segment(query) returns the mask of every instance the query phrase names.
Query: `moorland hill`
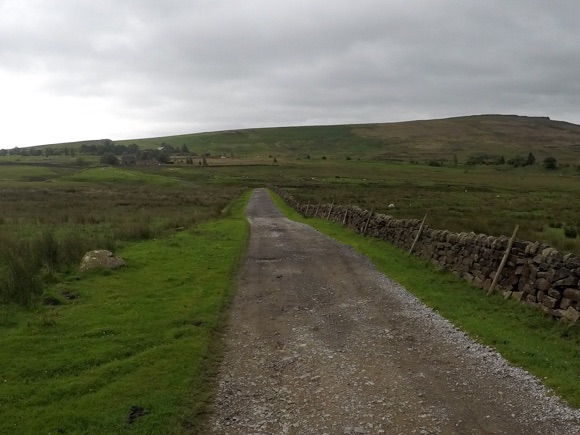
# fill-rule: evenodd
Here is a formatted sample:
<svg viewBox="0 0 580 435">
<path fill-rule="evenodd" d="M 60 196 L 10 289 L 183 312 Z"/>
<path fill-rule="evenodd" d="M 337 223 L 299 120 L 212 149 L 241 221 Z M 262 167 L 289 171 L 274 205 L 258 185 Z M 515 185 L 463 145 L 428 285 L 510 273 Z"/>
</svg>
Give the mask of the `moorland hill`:
<svg viewBox="0 0 580 435">
<path fill-rule="evenodd" d="M 524 159 L 532 152 L 539 163 L 549 156 L 555 157 L 560 164 L 580 165 L 580 125 L 552 120 L 546 117 L 531 117 L 512 115 L 476 115 L 453 118 L 387 123 L 259 128 L 222 131 L 115 141 L 115 144 L 127 146 L 134 144 L 140 149 L 157 149 L 165 146 L 169 149 L 184 150 L 199 156 L 218 157 L 223 156 L 247 159 L 262 158 L 272 156 L 293 159 L 312 158 L 376 160 L 381 161 L 426 162 L 435 160 L 444 164 L 448 162 L 469 163 L 494 163 L 519 157 Z M 53 144 L 30 148 L 39 153 L 42 148 L 67 148 L 80 151 L 83 146 L 94 146 L 107 140 L 90 140 L 61 144 Z"/>
<path fill-rule="evenodd" d="M 206 153 L 245 157 L 274 155 L 290 157 L 327 157 L 371 159 L 395 161 L 425 161 L 436 159 L 443 161 L 453 161 L 455 155 L 463 163 L 475 156 L 487 155 L 489 159 L 502 155 L 507 160 L 518 155 L 526 157 L 531 151 L 539 161 L 549 156 L 555 156 L 560 163 L 580 164 L 580 126 L 547 118 L 517 116 L 513 115 L 478 115 L 455 118 L 388 123 L 268 128 L 237 130 L 122 141 L 125 144 L 135 143 L 144 148 L 157 147 L 167 143 L 177 148 L 186 145 L 189 150 L 201 154 Z"/>
</svg>

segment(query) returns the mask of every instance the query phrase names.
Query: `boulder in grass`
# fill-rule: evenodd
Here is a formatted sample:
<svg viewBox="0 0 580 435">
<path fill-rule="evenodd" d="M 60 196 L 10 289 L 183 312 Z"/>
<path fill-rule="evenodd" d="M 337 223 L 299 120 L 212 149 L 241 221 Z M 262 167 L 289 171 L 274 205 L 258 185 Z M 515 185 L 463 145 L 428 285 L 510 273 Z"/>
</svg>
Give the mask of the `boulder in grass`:
<svg viewBox="0 0 580 435">
<path fill-rule="evenodd" d="M 84 272 L 95 269 L 116 269 L 126 265 L 125 261 L 120 257 L 114 255 L 111 251 L 105 250 L 94 250 L 86 253 L 81 261 L 79 271 Z"/>
</svg>

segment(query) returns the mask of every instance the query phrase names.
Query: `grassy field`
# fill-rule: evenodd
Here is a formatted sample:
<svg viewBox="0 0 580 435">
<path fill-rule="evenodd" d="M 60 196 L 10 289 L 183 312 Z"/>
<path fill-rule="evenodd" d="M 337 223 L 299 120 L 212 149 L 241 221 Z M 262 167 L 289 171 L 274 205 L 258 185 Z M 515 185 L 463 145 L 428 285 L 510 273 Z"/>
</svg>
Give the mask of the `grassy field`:
<svg viewBox="0 0 580 435">
<path fill-rule="evenodd" d="M 140 433 L 194 433 L 207 404 L 211 377 L 215 370 L 219 353 L 215 343 L 215 335 L 222 324 L 224 310 L 231 296 L 237 269 L 247 238 L 247 224 L 242 214 L 247 196 L 237 201 L 225 217 L 161 239 L 129 244 L 117 251 L 127 262 L 127 267 L 113 273 L 96 273 L 81 277 L 73 276 L 50 286 L 46 291 L 60 300 L 62 305 L 36 308 L 29 312 L 17 311 L 7 315 L 8 306 L 2 310 L 0 366 L 0 433 L 48 433 L 109 434 L 133 431 Z M 129 425 L 127 417 L 133 405 L 148 409 L 148 414 Z M 65 291 L 76 295 L 72 301 L 62 296 Z"/>
<path fill-rule="evenodd" d="M 58 279 L 59 274 L 65 274 L 76 266 L 87 250 L 106 248 L 112 250 L 128 241 L 152 239 L 221 215 L 222 209 L 244 190 L 244 186 L 200 186 L 162 174 L 109 167 L 100 167 L 77 171 L 51 172 L 50 182 L 22 179 L 28 167 L 16 169 L 10 166 L 0 184 L 0 242 L 4 248 L 0 251 L 0 302 L 15 301 L 25 306 L 41 296 L 43 284 Z"/>
<path fill-rule="evenodd" d="M 547 243 L 561 250 L 580 254 L 580 238 L 564 236 L 580 232 L 580 205 L 576 199 L 580 192 L 580 126 L 543 118 L 497 115 L 483 115 L 445 119 L 376 124 L 249 129 L 119 141 L 120 146 L 136 145 L 141 149 L 155 149 L 169 145 L 177 149 L 185 146 L 195 157 L 192 165 L 181 164 L 139 169 L 161 181 L 168 176 L 200 186 L 258 186 L 271 183 L 290 189 L 297 198 L 318 203 L 322 201 L 357 205 L 380 212 L 387 212 L 397 218 L 421 218 L 427 213 L 427 224 L 435 228 L 494 235 L 511 234 L 516 224 L 520 226 L 519 238 Z M 99 141 L 87 141 L 48 146 L 53 149 L 63 147 L 76 150 L 75 157 L 61 155 L 44 157 L 0 156 L 0 185 L 10 171 L 22 181 L 49 181 L 74 168 L 68 167 L 72 159 L 85 158 L 94 163 L 97 156 L 79 154 L 80 147 Z M 475 156 L 487 155 L 487 163 L 501 156 L 507 161 L 519 156 L 525 159 L 530 152 L 535 156 L 535 164 L 522 167 L 506 164 L 465 164 Z M 62 167 L 7 167 L 1 165 L 7 159 L 11 161 L 61 163 Z M 558 169 L 546 170 L 542 163 L 548 155 L 557 158 Z M 70 178 L 80 181 L 85 177 L 94 178 L 100 173 L 92 169 L 86 173 L 76 173 Z M 134 178 L 135 185 L 140 182 L 134 168 L 125 170 L 126 174 L 116 173 L 118 177 Z M 206 159 L 207 167 L 201 167 L 202 159 Z"/>
<path fill-rule="evenodd" d="M 19 164 L 15 163 L 10 165 L 2 165 L 0 168 L 0 185 L 11 184 L 16 181 L 21 182 L 44 182 L 75 172 L 75 168 L 68 168 L 60 166 L 45 165 Z M 0 157 L 0 163 L 11 157 L 10 156 L 6 157 Z"/>
<path fill-rule="evenodd" d="M 383 241 L 362 236 L 342 227 L 336 223 L 319 219 L 305 219 L 284 203 L 279 196 L 272 194 L 276 203 L 290 219 L 309 224 L 318 230 L 344 243 L 352 246 L 372 260 L 379 270 L 385 273 L 457 326 L 481 343 L 497 349 L 508 361 L 527 370 L 535 375 L 573 406 L 580 407 L 580 384 L 571 380 L 580 379 L 580 329 L 578 325 L 567 327 L 552 319 L 515 301 L 505 300 L 500 296 L 486 297 L 484 292 L 475 288 L 448 272 L 434 270 L 430 265 Z"/>
<path fill-rule="evenodd" d="M 580 127 L 536 118 L 486 116 L 407 123 L 244 130 L 126 141 L 143 147 L 186 146 L 197 156 L 193 164 L 100 167 L 99 157 L 94 155 L 0 156 L 0 420 L 0 433 L 117 433 L 130 430 L 140 433 L 195 432 L 210 392 L 207 387 L 220 350 L 212 347 L 232 285 L 234 271 L 247 235 L 240 201 L 227 213 L 232 202 L 250 188 L 276 184 L 302 201 L 354 204 L 399 218 L 421 218 L 427 213 L 427 224 L 435 228 L 508 236 L 520 224 L 519 238 L 543 241 L 559 249 L 580 254 L 580 238 L 565 237 L 564 229 L 580 230 Z M 527 368 L 579 407 L 578 379 L 579 327 L 565 328 L 512 302 L 486 297 L 447 274 L 440 274 L 380 242 L 360 238 L 327 223 L 314 221 L 317 227 L 359 248 L 390 275 L 484 343 L 495 346 L 514 363 Z M 88 249 L 109 248 L 127 259 L 129 266 L 119 272 L 77 276 L 78 261 Z M 535 153 L 538 161 L 534 166 L 464 165 L 473 153 L 524 155 Z M 151 411 L 129 427 L 126 418 L 132 404 Z M 562 165 L 556 170 L 544 169 L 540 160 L 552 153 Z M 450 292 L 469 302 L 458 307 L 450 302 Z M 66 145 L 75 150 L 92 141 Z M 433 159 L 443 162 L 442 167 L 425 164 Z M 70 301 L 64 294 L 78 296 Z"/>
<path fill-rule="evenodd" d="M 520 225 L 519 238 L 547 243 L 565 252 L 580 254 L 580 237 L 565 237 L 564 228 L 571 227 L 580 235 L 580 203 L 576 200 L 580 195 L 580 172 L 575 167 L 552 171 L 539 166 L 516 168 L 510 166 L 440 167 L 404 163 L 334 160 L 294 160 L 279 158 L 277 164 L 250 166 L 212 166 L 194 169 L 179 165 L 171 169 L 174 175 L 185 180 L 216 185 L 229 186 L 240 184 L 253 187 L 271 184 L 284 188 L 299 200 L 315 204 L 322 202 L 340 204 L 354 204 L 399 218 L 420 219 L 427 213 L 427 224 L 434 228 L 460 232 L 472 232 L 493 235 L 510 235 L 516 225 Z M 396 208 L 388 208 L 389 204 L 394 204 Z"/>
<path fill-rule="evenodd" d="M 474 232 L 498 236 L 511 234 L 516 225 L 520 226 L 519 238 L 545 242 L 563 251 L 580 254 L 580 238 L 564 238 L 564 228 L 572 227 L 580 234 L 580 203 L 576 200 L 580 195 L 580 172 L 575 170 L 555 172 L 536 167 L 530 168 L 512 168 L 500 170 L 494 167 L 459 168 L 422 165 L 352 162 L 339 163 L 319 162 L 306 169 L 295 168 L 293 180 L 280 175 L 276 185 L 283 187 L 300 201 L 316 204 L 321 202 L 340 204 L 354 204 L 399 218 L 421 219 L 427 213 L 427 224 L 434 228 L 460 232 Z M 395 209 L 387 208 L 389 204 L 395 204 Z"/>
</svg>

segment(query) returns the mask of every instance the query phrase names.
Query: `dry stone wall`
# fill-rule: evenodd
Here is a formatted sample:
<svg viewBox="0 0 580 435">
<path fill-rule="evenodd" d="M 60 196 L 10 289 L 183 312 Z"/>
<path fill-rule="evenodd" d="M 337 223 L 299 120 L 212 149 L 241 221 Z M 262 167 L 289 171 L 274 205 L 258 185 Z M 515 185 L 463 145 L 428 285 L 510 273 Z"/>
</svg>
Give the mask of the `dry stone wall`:
<svg viewBox="0 0 580 435">
<path fill-rule="evenodd" d="M 580 258 L 570 253 L 562 253 L 545 244 L 520 240 L 516 240 L 513 245 L 507 262 L 498 280 L 496 290 L 502 291 L 505 297 L 522 301 L 548 314 L 570 323 L 577 323 L 580 318 Z M 425 225 L 413 250 L 413 254 L 422 258 L 437 267 L 447 269 L 477 287 L 485 290 L 489 289 L 509 242 L 508 238 L 504 236 L 497 237 L 471 233 L 455 233 L 445 230 L 437 230 Z M 354 206 L 327 204 L 301 204 L 285 191 L 274 189 L 287 203 L 304 216 L 330 219 L 349 227 L 358 232 L 387 241 L 405 250 L 409 250 L 418 232 L 422 221 L 411 219 L 396 219 L 389 215 L 379 214 Z"/>
</svg>

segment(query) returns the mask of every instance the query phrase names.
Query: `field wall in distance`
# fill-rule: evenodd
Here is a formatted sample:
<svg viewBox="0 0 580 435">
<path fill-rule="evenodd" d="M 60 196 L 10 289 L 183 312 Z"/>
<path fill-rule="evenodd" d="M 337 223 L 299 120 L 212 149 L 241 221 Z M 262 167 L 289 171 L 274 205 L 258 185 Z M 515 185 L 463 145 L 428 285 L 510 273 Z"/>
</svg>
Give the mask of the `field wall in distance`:
<svg viewBox="0 0 580 435">
<path fill-rule="evenodd" d="M 569 323 L 577 323 L 580 318 L 580 258 L 570 253 L 562 253 L 544 243 L 516 240 L 499 278 L 495 290 L 503 293 L 504 297 L 518 300 Z M 412 253 L 437 267 L 446 269 L 478 288 L 488 290 L 494 278 L 508 245 L 508 238 L 504 236 L 498 237 L 472 233 L 456 233 L 445 230 L 434 229 L 425 225 Z M 398 219 L 382 214 L 376 214 L 356 206 L 325 204 L 307 204 L 299 203 L 285 191 L 273 188 L 287 204 L 306 217 L 325 218 L 345 225 L 357 232 L 381 239 L 406 250 L 410 250 L 422 221 L 411 219 Z"/>
</svg>

